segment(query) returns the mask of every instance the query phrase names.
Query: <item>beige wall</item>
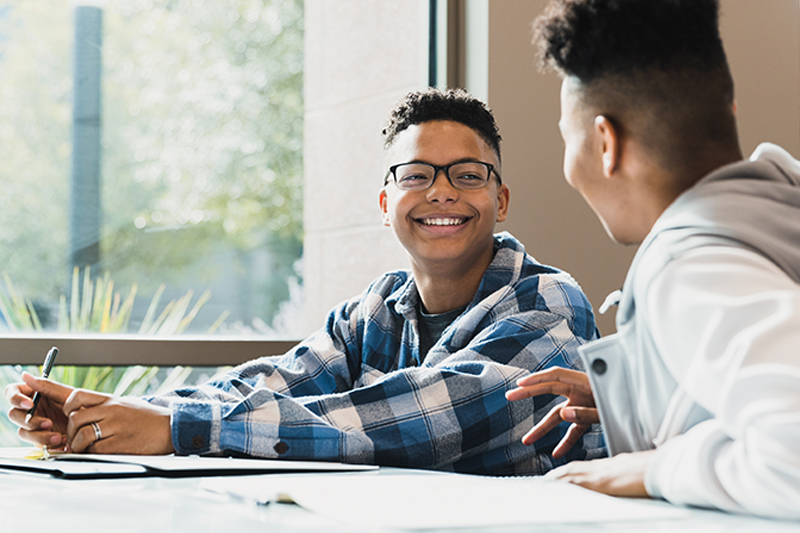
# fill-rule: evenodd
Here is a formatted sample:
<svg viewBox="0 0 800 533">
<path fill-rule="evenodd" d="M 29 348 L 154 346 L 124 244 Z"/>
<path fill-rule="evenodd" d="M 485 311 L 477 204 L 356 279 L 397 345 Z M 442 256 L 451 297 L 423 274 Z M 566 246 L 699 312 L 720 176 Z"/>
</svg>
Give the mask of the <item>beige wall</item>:
<svg viewBox="0 0 800 533">
<path fill-rule="evenodd" d="M 377 200 L 384 172 L 381 130 L 388 114 L 403 95 L 427 84 L 428 0 L 405 0 L 401 2 L 387 2 L 379 0 L 350 0 L 346 1 L 306 0 L 305 82 L 304 203 L 304 272 L 306 332 L 320 327 L 328 310 L 338 303 L 363 291 L 368 283 L 387 270 L 408 267 L 405 253 L 388 228 L 381 225 Z"/>
<path fill-rule="evenodd" d="M 780 144 L 796 157 L 800 157 L 800 10 L 797 0 L 761 0 L 757 2 L 737 0 L 721 0 L 721 27 L 723 39 L 735 81 L 738 120 L 741 145 L 745 155 L 749 155 L 760 142 L 768 141 Z"/>
<path fill-rule="evenodd" d="M 425 86 L 427 70 L 427 0 L 351 0 L 345 1 L 307 0 L 306 9 L 305 272 L 307 330 L 319 327 L 328 308 L 360 291 L 373 279 L 388 269 L 408 267 L 405 255 L 388 228 L 381 227 L 377 206 L 377 193 L 384 170 L 380 130 L 389 111 L 404 93 Z M 530 43 L 530 23 L 546 4 L 546 0 L 493 0 L 488 2 L 488 60 L 483 53 L 472 66 L 486 71 L 484 76 L 473 70 L 469 77 L 477 94 L 487 94 L 503 134 L 503 178 L 512 188 L 511 215 L 498 229 L 512 231 L 539 261 L 560 267 L 573 273 L 597 309 L 608 292 L 620 287 L 635 249 L 612 244 L 583 200 L 564 183 L 562 171 L 562 143 L 557 129 L 559 80 L 554 74 L 542 75 L 534 67 L 534 51 Z M 737 87 L 737 99 L 742 147 L 747 154 L 763 139 L 781 144 L 800 157 L 800 21 L 797 0 L 722 0 L 722 31 Z M 613 312 L 598 319 L 603 334 L 614 331 Z"/>
</svg>

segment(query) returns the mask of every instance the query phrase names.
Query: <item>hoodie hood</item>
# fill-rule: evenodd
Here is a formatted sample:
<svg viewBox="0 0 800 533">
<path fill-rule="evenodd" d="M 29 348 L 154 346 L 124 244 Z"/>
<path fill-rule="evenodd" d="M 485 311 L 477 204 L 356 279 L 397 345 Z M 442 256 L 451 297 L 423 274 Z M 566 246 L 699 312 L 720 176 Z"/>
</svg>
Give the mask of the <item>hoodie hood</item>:
<svg viewBox="0 0 800 533">
<path fill-rule="evenodd" d="M 672 257 L 699 245 L 719 244 L 742 247 L 760 253 L 783 270 L 796 282 L 800 283 L 800 163 L 787 152 L 774 144 L 765 143 L 758 146 L 749 160 L 728 165 L 711 173 L 677 198 L 661 216 L 642 245 L 641 253 L 657 241 L 661 244 L 668 244 Z"/>
</svg>

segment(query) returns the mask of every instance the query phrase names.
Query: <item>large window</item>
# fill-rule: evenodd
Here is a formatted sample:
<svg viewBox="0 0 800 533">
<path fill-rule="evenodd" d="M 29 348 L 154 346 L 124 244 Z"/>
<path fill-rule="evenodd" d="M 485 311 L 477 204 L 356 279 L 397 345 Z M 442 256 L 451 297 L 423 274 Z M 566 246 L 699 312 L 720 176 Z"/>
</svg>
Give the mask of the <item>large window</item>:
<svg viewBox="0 0 800 533">
<path fill-rule="evenodd" d="M 330 307 L 358 293 L 382 272 L 408 266 L 405 252 L 381 221 L 375 199 L 385 171 L 380 131 L 389 112 L 407 91 L 429 83 L 429 24 L 433 0 L 342 2 L 319 0 L 89 0 L 0 1 L 0 273 L 0 362 L 25 365 L 0 367 L 0 383 L 18 380 L 21 369 L 36 371 L 52 343 L 62 349 L 53 378 L 73 385 L 129 394 L 149 393 L 213 376 L 220 367 L 288 350 L 295 341 L 321 326 Z M 0 445 L 15 444 L 14 428 L 0 423 Z"/>
<path fill-rule="evenodd" d="M 303 0 L 114 0 L 87 2 L 56 0 L 40 1 L 0 1 L 0 267 L 5 277 L 0 283 L 0 330 L 91 331 L 142 333 L 220 332 L 292 337 L 293 314 L 301 308 L 303 92 Z"/>
</svg>

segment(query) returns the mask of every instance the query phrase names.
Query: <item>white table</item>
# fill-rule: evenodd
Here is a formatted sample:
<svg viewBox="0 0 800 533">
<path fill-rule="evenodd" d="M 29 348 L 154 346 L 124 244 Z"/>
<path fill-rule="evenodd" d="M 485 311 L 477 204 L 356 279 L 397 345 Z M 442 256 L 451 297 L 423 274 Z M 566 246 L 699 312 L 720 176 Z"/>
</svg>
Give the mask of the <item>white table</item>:
<svg viewBox="0 0 800 533">
<path fill-rule="evenodd" d="M 207 491 L 200 488 L 203 478 L 139 478 L 100 480 L 62 480 L 40 475 L 0 473 L 0 531 L 26 533 L 30 532 L 75 533 L 137 532 L 238 533 L 250 531 L 279 532 L 348 532 L 375 531 L 374 527 L 338 523 L 291 504 L 262 505 Z M 464 533 L 478 531 L 507 532 L 533 531 L 556 532 L 598 532 L 681 531 L 685 533 L 717 532 L 800 532 L 800 523 L 791 523 L 728 515 L 711 511 L 693 510 L 684 518 L 677 519 L 579 524 L 547 524 L 536 526 L 450 530 Z M 401 475 L 407 471 L 385 468 L 378 475 Z M 661 502 L 651 502 L 655 506 L 668 504 Z"/>
</svg>

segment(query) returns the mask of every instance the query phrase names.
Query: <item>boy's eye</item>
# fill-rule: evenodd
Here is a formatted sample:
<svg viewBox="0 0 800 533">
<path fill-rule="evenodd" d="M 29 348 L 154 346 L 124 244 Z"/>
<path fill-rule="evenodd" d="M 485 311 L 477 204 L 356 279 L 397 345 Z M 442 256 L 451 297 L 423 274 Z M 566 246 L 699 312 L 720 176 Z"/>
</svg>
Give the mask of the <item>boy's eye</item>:
<svg viewBox="0 0 800 533">
<path fill-rule="evenodd" d="M 423 181 L 430 179 L 426 176 L 421 174 L 411 174 L 407 175 L 404 175 L 399 178 L 401 182 L 411 182 L 420 180 Z"/>
</svg>

